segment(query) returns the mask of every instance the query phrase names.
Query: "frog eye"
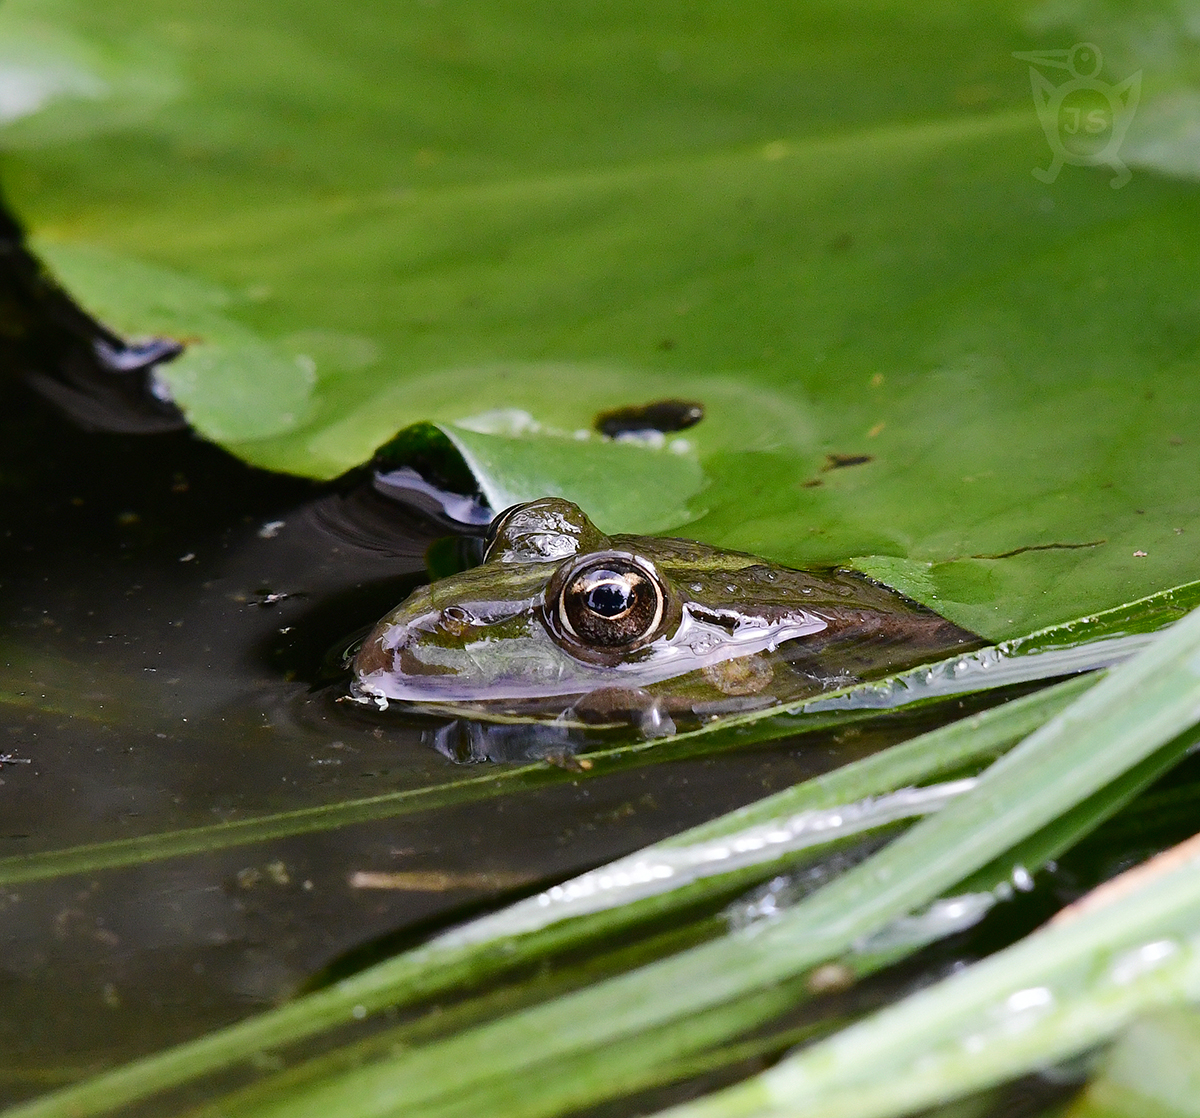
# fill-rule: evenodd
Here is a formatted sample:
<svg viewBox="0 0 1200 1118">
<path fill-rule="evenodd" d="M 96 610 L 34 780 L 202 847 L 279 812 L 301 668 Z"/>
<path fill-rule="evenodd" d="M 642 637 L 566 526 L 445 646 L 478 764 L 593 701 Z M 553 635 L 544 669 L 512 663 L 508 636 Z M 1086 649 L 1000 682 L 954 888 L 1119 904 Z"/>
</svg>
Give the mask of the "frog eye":
<svg viewBox="0 0 1200 1118">
<path fill-rule="evenodd" d="M 629 648 L 645 640 L 657 630 L 664 614 L 664 592 L 653 570 L 632 556 L 610 555 L 598 557 L 593 556 L 571 571 L 563 582 L 557 603 L 558 621 L 564 631 L 584 644 L 607 649 Z"/>
</svg>

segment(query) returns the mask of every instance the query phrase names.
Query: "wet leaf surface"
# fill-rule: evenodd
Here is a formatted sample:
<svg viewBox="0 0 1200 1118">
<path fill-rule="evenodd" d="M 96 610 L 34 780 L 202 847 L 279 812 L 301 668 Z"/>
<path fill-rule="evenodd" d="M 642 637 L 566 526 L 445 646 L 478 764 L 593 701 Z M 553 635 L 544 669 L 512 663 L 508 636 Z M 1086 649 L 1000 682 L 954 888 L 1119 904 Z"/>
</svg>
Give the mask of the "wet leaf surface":
<svg viewBox="0 0 1200 1118">
<path fill-rule="evenodd" d="M 1161 47 L 1097 10 L 1054 19 L 1016 9 L 880 7 L 866 36 L 852 6 L 668 9 L 553 10 L 496 4 L 468 16 L 455 6 L 282 9 L 272 1 L 196 10 L 182 0 L 95 9 L 25 0 L 5 18 L 49 22 L 85 43 L 121 42 L 134 27 L 159 68 L 177 75 L 172 98 L 135 122 L 97 121 L 90 137 L 50 146 L 52 116 L 14 122 L 4 178 L 53 265 L 90 307 L 130 332 L 164 331 L 196 340 L 167 376 L 196 426 L 255 463 L 325 477 L 360 462 L 402 425 L 433 419 L 458 439 L 496 502 L 560 493 L 579 501 L 605 530 L 687 530 L 688 535 L 791 563 L 857 560 L 966 627 L 997 638 L 1108 606 L 1193 577 L 1197 443 L 1195 260 L 1196 186 L 1154 172 L 1181 168 L 1159 127 L 1191 76 L 1172 51 L 1188 34 L 1177 16 L 1161 15 Z M 1029 174 L 1049 156 L 1017 52 L 1071 36 L 1079 26 L 1109 43 L 1109 67 L 1146 68 L 1148 132 L 1131 131 L 1137 173 L 1118 191 L 1106 167 L 1066 167 L 1052 185 Z M 599 413 L 674 396 L 703 403 L 705 420 L 652 446 L 584 437 Z"/>
</svg>

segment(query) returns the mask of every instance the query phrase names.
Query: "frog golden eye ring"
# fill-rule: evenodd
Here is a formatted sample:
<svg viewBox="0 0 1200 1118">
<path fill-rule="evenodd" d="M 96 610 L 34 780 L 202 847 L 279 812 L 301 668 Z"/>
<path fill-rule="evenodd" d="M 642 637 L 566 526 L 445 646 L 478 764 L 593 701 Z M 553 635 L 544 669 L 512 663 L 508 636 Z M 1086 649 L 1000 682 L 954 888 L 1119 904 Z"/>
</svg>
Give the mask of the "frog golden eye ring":
<svg viewBox="0 0 1200 1118">
<path fill-rule="evenodd" d="M 570 570 L 561 582 L 555 605 L 556 619 L 563 632 L 582 644 L 601 649 L 631 649 L 653 636 L 662 622 L 665 604 L 663 588 L 654 569 L 642 559 L 625 553 L 612 552 L 591 555 Z"/>
</svg>

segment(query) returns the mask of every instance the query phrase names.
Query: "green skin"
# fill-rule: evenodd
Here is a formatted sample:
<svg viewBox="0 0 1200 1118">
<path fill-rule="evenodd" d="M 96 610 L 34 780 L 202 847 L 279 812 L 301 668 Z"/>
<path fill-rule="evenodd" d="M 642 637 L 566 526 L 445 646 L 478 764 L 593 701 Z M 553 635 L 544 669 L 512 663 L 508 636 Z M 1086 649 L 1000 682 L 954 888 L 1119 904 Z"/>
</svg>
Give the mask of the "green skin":
<svg viewBox="0 0 1200 1118">
<path fill-rule="evenodd" d="M 775 706 L 980 645 L 979 638 L 859 573 L 838 569 L 796 571 L 750 556 L 686 540 L 601 534 L 576 505 L 548 497 L 507 512 L 481 566 L 422 587 L 376 625 L 353 660 L 355 698 L 384 710 L 392 701 L 486 718 L 531 717 L 608 724 L 634 724 L 651 736 L 727 713 Z M 660 587 L 663 602 L 659 622 L 631 647 L 604 647 L 564 632 L 560 604 L 563 585 L 595 553 L 638 563 Z"/>
</svg>

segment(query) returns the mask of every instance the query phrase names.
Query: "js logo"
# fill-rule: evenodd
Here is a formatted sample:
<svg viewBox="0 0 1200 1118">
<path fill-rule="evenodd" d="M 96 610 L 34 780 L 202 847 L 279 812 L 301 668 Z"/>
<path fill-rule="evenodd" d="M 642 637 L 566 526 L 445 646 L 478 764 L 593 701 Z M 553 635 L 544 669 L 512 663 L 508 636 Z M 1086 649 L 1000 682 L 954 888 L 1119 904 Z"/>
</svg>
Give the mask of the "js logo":
<svg viewBox="0 0 1200 1118">
<path fill-rule="evenodd" d="M 1042 182 L 1054 183 L 1064 163 L 1082 166 L 1107 165 L 1116 173 L 1109 186 L 1117 190 L 1129 181 L 1132 173 L 1117 155 L 1139 101 L 1142 74 L 1140 70 L 1115 86 L 1097 79 L 1103 62 L 1100 50 L 1092 43 L 1079 43 L 1067 50 L 1016 52 L 1013 57 L 1031 63 L 1030 74 L 1035 105 L 1053 156 L 1050 168 L 1034 167 L 1032 174 Z M 1039 71 L 1038 66 L 1066 70 L 1071 78 L 1056 86 Z"/>
</svg>

